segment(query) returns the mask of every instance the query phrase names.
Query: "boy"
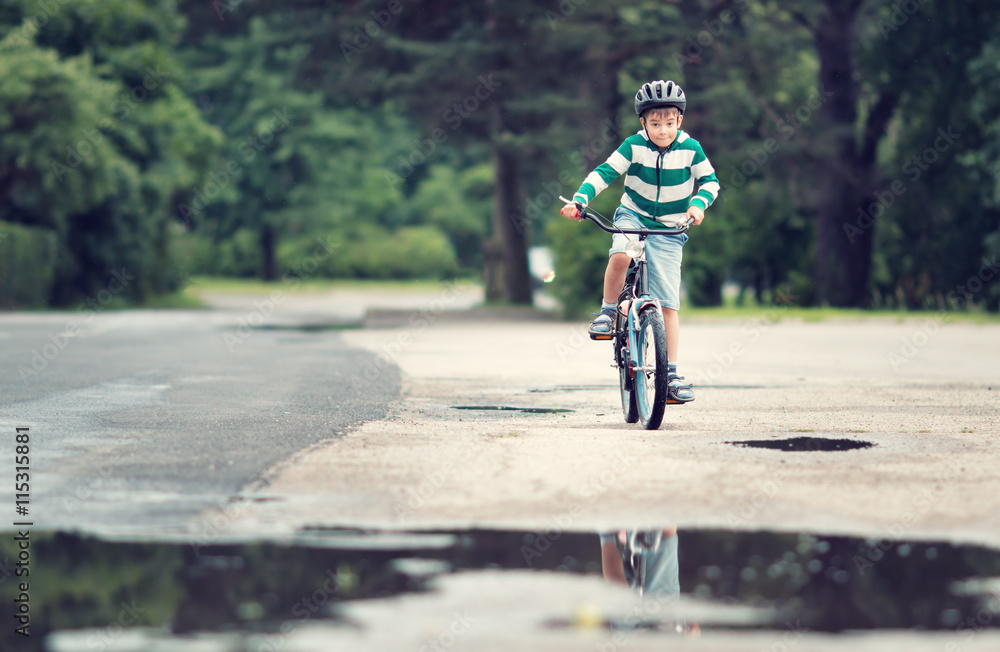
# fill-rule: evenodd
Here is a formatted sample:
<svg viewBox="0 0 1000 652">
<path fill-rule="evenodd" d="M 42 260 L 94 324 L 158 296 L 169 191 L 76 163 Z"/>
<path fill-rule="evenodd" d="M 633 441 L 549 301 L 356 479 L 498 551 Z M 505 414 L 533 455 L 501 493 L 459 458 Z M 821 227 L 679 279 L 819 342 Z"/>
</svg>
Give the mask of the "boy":
<svg viewBox="0 0 1000 652">
<path fill-rule="evenodd" d="M 586 205 L 620 175 L 626 173 L 625 190 L 614 216 L 615 225 L 624 229 L 671 227 L 689 218 L 698 226 L 704 218 L 704 211 L 716 200 L 720 187 L 712 166 L 699 143 L 680 130 L 687 100 L 682 89 L 672 81 L 657 80 L 643 85 L 635 95 L 635 108 L 643 130 L 628 138 L 607 160 L 588 175 L 573 199 Z M 668 374 L 668 402 L 682 403 L 695 399 L 691 385 L 682 383 L 676 367 L 679 347 L 679 304 L 680 270 L 683 244 L 688 240 L 687 234 L 650 237 L 646 241 L 650 294 L 661 301 L 666 333 L 669 365 Z M 631 260 L 624 251 L 627 240 L 622 234 L 614 234 L 605 276 L 602 307 L 589 327 L 591 336 L 609 333 L 613 327 L 617 301 Z M 580 219 L 575 204 L 567 204 L 560 212 L 569 219 Z"/>
</svg>

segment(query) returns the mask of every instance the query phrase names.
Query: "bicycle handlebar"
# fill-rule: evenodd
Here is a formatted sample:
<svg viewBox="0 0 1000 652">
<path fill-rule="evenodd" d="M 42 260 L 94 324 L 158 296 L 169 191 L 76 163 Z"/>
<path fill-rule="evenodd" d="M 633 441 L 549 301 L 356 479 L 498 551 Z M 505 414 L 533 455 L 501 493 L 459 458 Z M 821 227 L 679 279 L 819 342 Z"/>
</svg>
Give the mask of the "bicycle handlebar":
<svg viewBox="0 0 1000 652">
<path fill-rule="evenodd" d="M 657 235 L 676 235 L 686 232 L 693 223 L 694 219 L 690 217 L 675 226 L 674 228 L 666 227 L 662 229 L 621 229 L 615 226 L 613 222 L 604 216 L 590 209 L 580 202 L 565 199 L 561 196 L 558 198 L 567 204 L 575 204 L 578 210 L 581 220 L 584 219 L 591 221 L 603 230 L 611 234 L 618 233 L 644 236 Z M 597 218 L 599 217 L 612 224 L 612 227 L 608 227 Z"/>
</svg>

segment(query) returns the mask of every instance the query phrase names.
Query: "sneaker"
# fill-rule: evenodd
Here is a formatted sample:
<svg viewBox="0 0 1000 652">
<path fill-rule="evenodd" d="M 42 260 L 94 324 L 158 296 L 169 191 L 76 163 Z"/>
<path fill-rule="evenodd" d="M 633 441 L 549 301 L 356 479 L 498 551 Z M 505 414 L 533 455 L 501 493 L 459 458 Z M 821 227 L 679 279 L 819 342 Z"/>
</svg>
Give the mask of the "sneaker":
<svg viewBox="0 0 1000 652">
<path fill-rule="evenodd" d="M 679 375 L 675 371 L 668 374 L 668 404 L 682 404 L 694 400 L 692 385 L 683 383 L 684 377 Z"/>
<path fill-rule="evenodd" d="M 614 321 L 616 314 L 613 308 L 603 309 L 598 313 L 592 313 L 597 316 L 591 323 L 588 331 L 592 339 L 607 339 L 611 336 L 614 326 Z"/>
</svg>

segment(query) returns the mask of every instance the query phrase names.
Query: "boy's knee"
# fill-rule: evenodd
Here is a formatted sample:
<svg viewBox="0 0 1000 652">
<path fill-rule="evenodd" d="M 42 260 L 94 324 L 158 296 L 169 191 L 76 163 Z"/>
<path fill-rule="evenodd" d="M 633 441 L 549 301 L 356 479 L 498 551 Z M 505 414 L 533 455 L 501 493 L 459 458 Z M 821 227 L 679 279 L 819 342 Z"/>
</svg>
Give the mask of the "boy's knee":
<svg viewBox="0 0 1000 652">
<path fill-rule="evenodd" d="M 622 270 L 627 269 L 631 259 L 626 253 L 614 253 L 609 258 L 609 267 L 618 270 L 618 269 Z"/>
</svg>

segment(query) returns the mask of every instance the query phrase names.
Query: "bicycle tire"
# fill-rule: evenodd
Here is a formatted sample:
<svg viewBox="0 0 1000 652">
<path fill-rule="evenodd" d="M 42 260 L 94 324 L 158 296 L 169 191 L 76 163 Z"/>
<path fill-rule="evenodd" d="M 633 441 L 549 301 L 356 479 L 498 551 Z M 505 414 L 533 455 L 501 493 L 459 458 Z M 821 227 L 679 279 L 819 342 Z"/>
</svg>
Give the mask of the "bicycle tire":
<svg viewBox="0 0 1000 652">
<path fill-rule="evenodd" d="M 638 316 L 639 330 L 636 336 L 638 369 L 636 371 L 633 385 L 638 411 L 639 420 L 645 429 L 650 430 L 658 429 L 662 421 L 667 400 L 668 378 L 668 366 L 665 328 L 661 311 L 653 307 L 642 309 Z"/>
<path fill-rule="evenodd" d="M 635 423 L 639 421 L 638 410 L 636 400 L 634 379 L 630 378 L 629 364 L 630 365 L 628 350 L 624 347 L 620 347 L 617 358 L 619 373 L 620 386 L 623 414 L 626 423 Z"/>
</svg>

